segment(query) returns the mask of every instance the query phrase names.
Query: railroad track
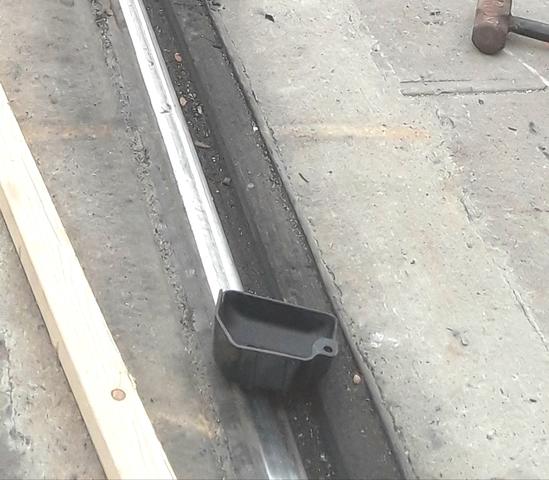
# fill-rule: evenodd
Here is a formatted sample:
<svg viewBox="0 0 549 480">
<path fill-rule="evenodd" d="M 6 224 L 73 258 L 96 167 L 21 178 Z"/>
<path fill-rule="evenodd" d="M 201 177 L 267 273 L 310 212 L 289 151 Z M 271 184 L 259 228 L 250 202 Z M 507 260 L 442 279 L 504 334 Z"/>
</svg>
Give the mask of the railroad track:
<svg viewBox="0 0 549 480">
<path fill-rule="evenodd" d="M 199 157 L 238 271 L 245 289 L 265 295 L 328 311 L 333 308 L 324 288 L 320 275 L 278 173 L 271 160 L 247 103 L 238 79 L 210 16 L 206 2 L 187 0 L 145 0 L 144 4 L 167 66 L 166 70 L 175 89 L 193 103 L 183 108 L 192 136 L 212 148 L 198 148 Z M 271 439 L 277 463 L 281 460 L 291 468 L 282 476 L 306 474 L 310 477 L 371 478 L 409 476 L 407 461 L 395 445 L 389 418 L 382 418 L 376 405 L 380 400 L 365 382 L 368 372 L 361 372 L 344 331 L 340 331 L 340 354 L 324 383 L 307 394 L 287 399 L 277 399 L 271 420 L 288 417 L 293 436 L 287 431 L 285 418 L 277 429 L 285 433 Z M 363 382 L 356 386 L 352 380 L 357 373 Z M 296 453 L 302 458 L 295 462 Z"/>
<path fill-rule="evenodd" d="M 243 290 L 242 284 L 212 198 L 191 136 L 179 106 L 180 102 L 173 88 L 155 36 L 143 4 L 138 0 L 129 0 L 120 2 L 155 116 L 166 147 L 176 181 L 194 237 L 213 301 L 217 299 L 219 290 Z M 243 393 L 236 387 L 232 387 L 234 402 L 243 405 L 242 415 L 249 415 L 251 419 L 237 419 L 238 423 L 251 426 L 241 436 L 230 440 L 238 444 L 232 447 L 233 451 L 246 452 L 232 458 L 237 474 L 253 478 L 290 479 L 303 478 L 306 474 L 284 411 L 278 403 L 261 394 Z M 256 444 L 259 455 L 255 455 L 255 450 L 239 444 Z"/>
<path fill-rule="evenodd" d="M 190 0 L 120 0 L 118 16 L 123 17 L 170 164 L 171 170 L 182 206 L 179 214 L 189 222 L 209 290 L 205 302 L 213 305 L 220 290 L 244 290 L 323 310 L 333 310 L 314 260 L 277 171 L 270 159 L 245 97 L 205 4 Z M 355 351 L 347 340 L 345 329 L 339 329 L 340 352 L 326 378 L 310 391 L 284 396 L 255 392 L 245 392 L 235 385 L 218 382 L 214 397 L 227 438 L 231 464 L 236 477 L 279 479 L 308 478 L 399 478 L 408 474 L 406 460 L 395 446 L 390 419 L 386 417 L 367 372 L 360 370 Z M 136 468 L 128 455 L 119 466 L 116 459 L 128 451 L 122 444 L 116 454 L 109 448 L 117 434 L 114 427 L 97 421 L 101 416 L 92 406 L 88 417 L 82 404 L 89 401 L 85 381 L 80 398 L 74 388 L 80 380 L 67 374 L 87 423 L 101 432 L 94 440 L 107 473 L 116 476 Z M 141 416 L 146 416 L 131 381 L 110 391 L 115 402 L 135 401 Z M 171 472 L 158 444 L 154 442 L 154 449 L 159 449 L 157 468 Z M 211 348 L 211 338 L 207 334 L 201 348 Z M 151 431 L 146 421 L 142 420 L 147 439 Z M 106 328 L 104 343 L 109 344 L 110 333 Z M 208 331 L 209 325 L 201 325 L 201 331 Z"/>
</svg>

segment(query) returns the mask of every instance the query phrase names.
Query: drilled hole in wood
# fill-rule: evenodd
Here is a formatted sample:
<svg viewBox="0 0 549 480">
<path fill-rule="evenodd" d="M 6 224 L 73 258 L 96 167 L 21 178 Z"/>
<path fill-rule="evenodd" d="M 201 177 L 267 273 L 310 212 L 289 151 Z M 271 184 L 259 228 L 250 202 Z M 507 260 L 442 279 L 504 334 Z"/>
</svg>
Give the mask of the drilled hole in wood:
<svg viewBox="0 0 549 480">
<path fill-rule="evenodd" d="M 117 401 L 121 401 L 125 399 L 126 398 L 126 394 L 125 393 L 122 389 L 116 388 L 111 391 L 111 395 L 113 399 Z"/>
</svg>

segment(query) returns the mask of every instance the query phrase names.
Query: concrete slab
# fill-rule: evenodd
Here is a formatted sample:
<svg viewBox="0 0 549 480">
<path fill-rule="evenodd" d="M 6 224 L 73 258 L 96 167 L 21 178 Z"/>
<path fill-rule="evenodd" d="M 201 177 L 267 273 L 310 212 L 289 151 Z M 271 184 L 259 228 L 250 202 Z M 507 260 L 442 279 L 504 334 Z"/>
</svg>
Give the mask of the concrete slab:
<svg viewBox="0 0 549 480">
<path fill-rule="evenodd" d="M 211 8 L 272 153 L 279 166 L 342 317 L 373 375 L 412 469 L 420 478 L 544 478 L 549 470 L 547 382 L 549 305 L 545 294 L 549 281 L 547 195 L 548 166 L 547 93 L 549 70 L 545 46 L 515 37 L 503 53 L 493 58 L 480 55 L 469 42 L 475 2 L 368 2 L 347 0 L 311 2 L 240 0 Z M 541 18 L 548 2 L 530 1 L 528 15 Z"/>
<path fill-rule="evenodd" d="M 224 434 L 220 428 L 194 325 L 211 323 L 211 312 L 203 307 L 203 292 L 207 290 L 181 205 L 174 199 L 167 161 L 146 96 L 123 22 L 115 5 L 67 0 L 33 1 L 22 2 L 5 0 L 0 13 L 0 33 L 3 47 L 0 62 L 0 77 L 47 186 L 128 368 L 135 378 L 141 398 L 178 477 L 183 478 L 221 478 L 231 474 Z M 0 222 L 0 288 L 2 292 L 0 315 L 0 476 L 37 478 L 102 477 L 101 468 L 52 348 L 4 225 Z M 175 211 L 181 225 L 171 231 L 179 243 L 186 242 L 182 271 L 173 266 L 174 245 L 169 241 L 163 217 Z"/>
</svg>

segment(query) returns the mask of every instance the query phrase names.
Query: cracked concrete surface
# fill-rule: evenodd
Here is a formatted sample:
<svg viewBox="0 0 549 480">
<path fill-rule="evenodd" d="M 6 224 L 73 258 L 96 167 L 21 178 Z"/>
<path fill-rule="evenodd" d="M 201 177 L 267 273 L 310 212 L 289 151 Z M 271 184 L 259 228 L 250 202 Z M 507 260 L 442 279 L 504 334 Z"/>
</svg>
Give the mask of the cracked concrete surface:
<svg viewBox="0 0 549 480">
<path fill-rule="evenodd" d="M 475 2 L 421 2 L 345 0 L 339 1 L 242 0 L 211 7 L 266 140 L 281 171 L 340 312 L 373 375 L 413 473 L 422 478 L 546 478 L 549 471 L 548 337 L 549 283 L 548 157 L 549 141 L 547 99 L 549 68 L 547 46 L 512 36 L 504 53 L 490 58 L 477 53 L 469 41 Z M 540 19 L 547 15 L 547 0 L 516 3 L 516 14 Z"/>
</svg>

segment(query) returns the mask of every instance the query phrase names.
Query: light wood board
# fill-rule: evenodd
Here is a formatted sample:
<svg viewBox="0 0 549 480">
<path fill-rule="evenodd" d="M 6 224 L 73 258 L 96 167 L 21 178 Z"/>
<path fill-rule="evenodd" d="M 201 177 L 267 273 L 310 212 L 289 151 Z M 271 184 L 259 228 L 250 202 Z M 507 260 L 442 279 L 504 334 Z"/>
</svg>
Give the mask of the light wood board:
<svg viewBox="0 0 549 480">
<path fill-rule="evenodd" d="M 0 86 L 0 207 L 46 325 L 53 345 L 58 355 L 107 477 L 112 478 L 159 479 L 176 478 L 138 395 L 135 384 L 126 367 L 66 233 L 1 85 Z"/>
</svg>

